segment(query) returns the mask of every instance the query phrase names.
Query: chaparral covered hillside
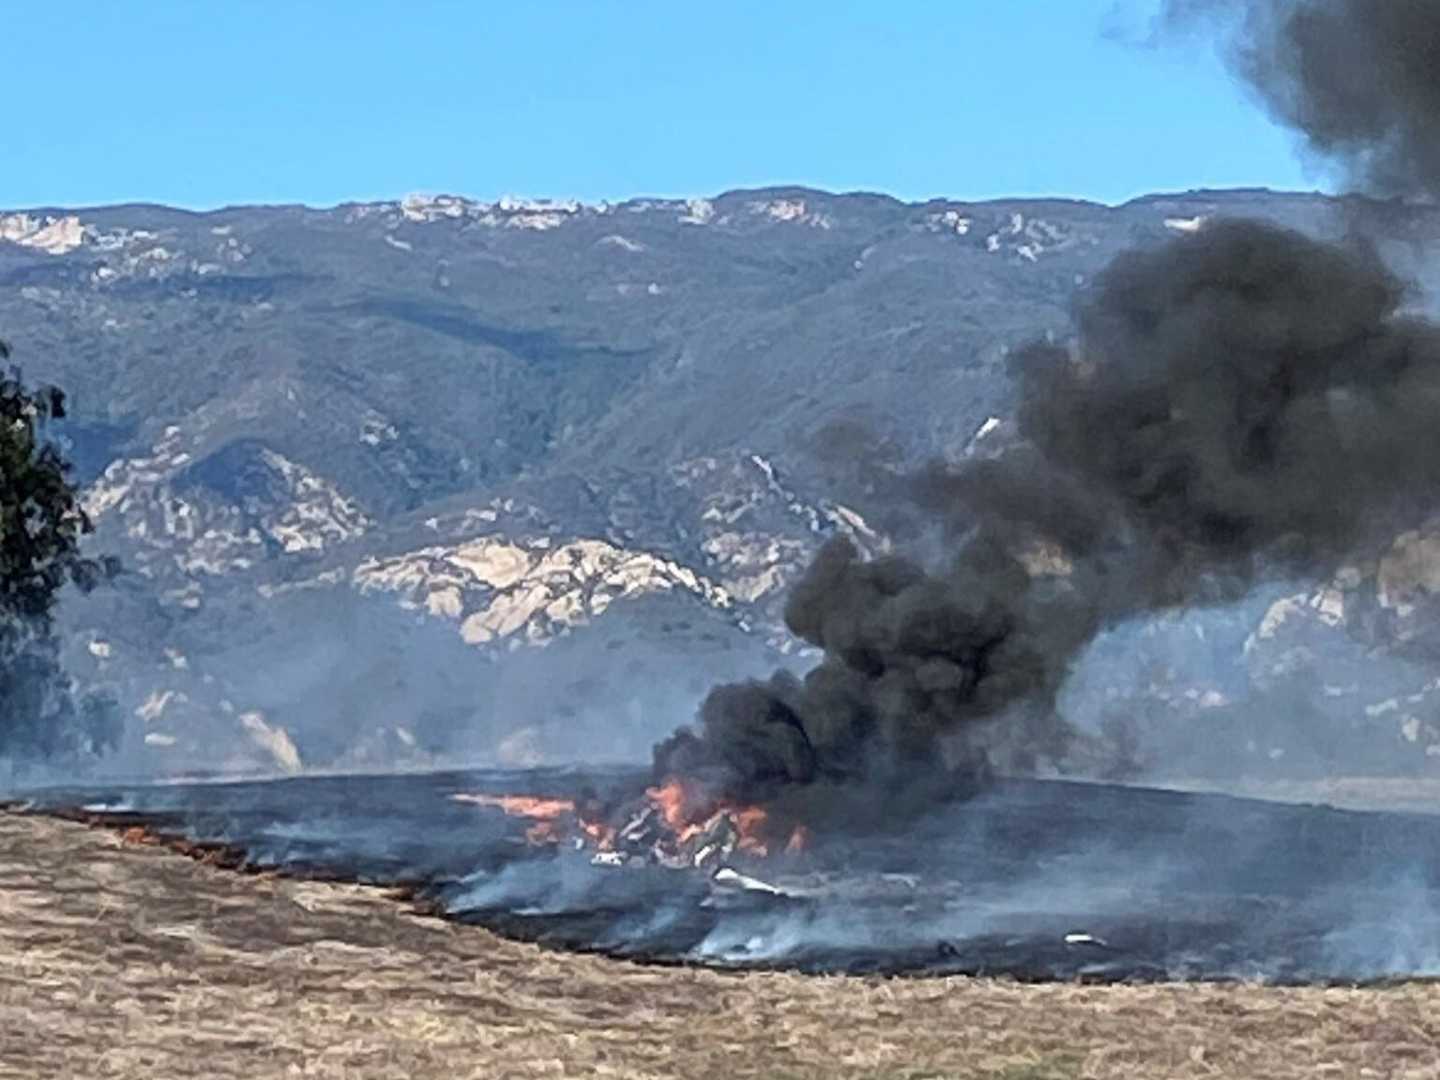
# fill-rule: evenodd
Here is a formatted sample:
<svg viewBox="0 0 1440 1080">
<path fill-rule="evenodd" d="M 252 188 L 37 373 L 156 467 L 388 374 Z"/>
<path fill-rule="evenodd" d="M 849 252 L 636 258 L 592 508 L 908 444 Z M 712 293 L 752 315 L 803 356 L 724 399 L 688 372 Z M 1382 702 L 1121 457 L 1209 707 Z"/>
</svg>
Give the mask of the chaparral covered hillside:
<svg viewBox="0 0 1440 1080">
<path fill-rule="evenodd" d="M 1320 196 L 1241 191 L 1147 197 L 1118 207 L 1062 200 L 907 204 L 881 196 L 777 188 L 686 200 L 639 199 L 617 204 L 423 197 L 322 209 L 250 206 L 199 214 L 147 205 L 0 212 L 0 324 L 28 375 L 66 386 L 75 412 L 66 432 L 98 528 L 93 547 L 121 556 L 130 572 L 114 588 L 66 601 L 72 671 L 119 697 L 130 719 L 125 768 L 263 770 L 427 763 L 457 757 L 513 763 L 646 756 L 651 741 L 684 720 L 711 682 L 805 661 L 782 622 L 784 590 L 827 536 L 846 533 L 865 551 L 883 551 L 906 463 L 986 452 L 1009 435 L 1008 350 L 1038 336 L 1067 336 L 1071 298 L 1121 249 L 1201 229 L 1218 216 L 1258 217 L 1326 236 L 1344 228 L 1338 203 Z M 1136 627 L 1101 641 L 1072 694 L 1075 712 L 1138 757 L 1178 740 L 1202 772 L 1208 746 L 1255 770 L 1305 772 L 1321 756 L 1363 749 L 1363 769 L 1440 770 L 1432 686 L 1407 665 L 1440 582 L 1440 535 L 1418 532 L 1331 582 L 1275 589 L 1239 610 Z M 1236 730 L 1229 706 L 1261 694 L 1285 699 L 1303 732 Z M 1440 236 L 1440 212 L 1415 209 L 1392 224 L 1395 259 Z"/>
</svg>

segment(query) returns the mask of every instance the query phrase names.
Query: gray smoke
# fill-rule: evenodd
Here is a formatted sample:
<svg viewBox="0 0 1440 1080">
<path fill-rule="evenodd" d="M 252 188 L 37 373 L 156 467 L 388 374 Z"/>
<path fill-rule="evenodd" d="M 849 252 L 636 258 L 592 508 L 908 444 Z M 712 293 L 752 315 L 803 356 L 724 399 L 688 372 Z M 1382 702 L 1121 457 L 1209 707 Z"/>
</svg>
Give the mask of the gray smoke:
<svg viewBox="0 0 1440 1080">
<path fill-rule="evenodd" d="M 1440 6 L 1430 0 L 1168 0 L 1163 18 L 1170 29 L 1215 28 L 1217 23 L 1224 34 L 1231 66 L 1257 93 L 1272 117 L 1302 134 L 1310 151 L 1340 167 L 1353 189 L 1380 196 L 1434 195 L 1440 160 L 1440 61 Z"/>
</svg>

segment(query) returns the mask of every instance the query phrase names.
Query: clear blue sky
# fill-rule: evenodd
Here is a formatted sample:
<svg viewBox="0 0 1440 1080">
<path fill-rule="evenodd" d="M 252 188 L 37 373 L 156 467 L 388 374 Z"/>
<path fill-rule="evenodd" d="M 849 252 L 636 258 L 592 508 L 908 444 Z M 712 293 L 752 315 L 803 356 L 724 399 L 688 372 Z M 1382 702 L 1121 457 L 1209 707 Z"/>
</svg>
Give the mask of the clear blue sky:
<svg viewBox="0 0 1440 1080">
<path fill-rule="evenodd" d="M 1312 189 L 1286 134 L 1270 125 L 1204 49 L 1139 49 L 1104 33 L 1106 24 L 1144 30 L 1147 0 L 813 0 L 695 4 L 674 0 L 553 0 L 543 3 L 220 0 L 7 0 L 0 144 L 0 206 L 81 205 L 140 200 L 200 208 L 255 202 L 332 203 L 419 191 L 612 198 L 713 193 L 729 188 L 780 183 L 882 191 L 906 198 L 1063 194 L 1113 202 L 1147 191 L 1243 185 Z"/>
</svg>

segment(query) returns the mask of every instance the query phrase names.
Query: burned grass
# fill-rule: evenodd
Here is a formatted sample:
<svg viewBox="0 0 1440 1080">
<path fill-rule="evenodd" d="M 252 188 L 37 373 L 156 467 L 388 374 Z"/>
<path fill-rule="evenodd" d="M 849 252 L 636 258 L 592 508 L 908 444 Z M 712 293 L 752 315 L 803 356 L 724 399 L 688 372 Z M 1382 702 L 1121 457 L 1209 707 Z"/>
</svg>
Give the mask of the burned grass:
<svg viewBox="0 0 1440 1080">
<path fill-rule="evenodd" d="M 51 819 L 0 813 L 0 1077 L 68 1076 L 201 1077 L 698 1077 L 1041 1078 L 1120 1077 L 1440 1077 L 1440 987 L 1422 984 L 1363 990 L 1190 985 L 1081 987 L 967 979 L 882 980 L 642 967 L 593 957 L 558 954 L 424 916 L 380 889 L 235 874 L 120 832 Z"/>
</svg>

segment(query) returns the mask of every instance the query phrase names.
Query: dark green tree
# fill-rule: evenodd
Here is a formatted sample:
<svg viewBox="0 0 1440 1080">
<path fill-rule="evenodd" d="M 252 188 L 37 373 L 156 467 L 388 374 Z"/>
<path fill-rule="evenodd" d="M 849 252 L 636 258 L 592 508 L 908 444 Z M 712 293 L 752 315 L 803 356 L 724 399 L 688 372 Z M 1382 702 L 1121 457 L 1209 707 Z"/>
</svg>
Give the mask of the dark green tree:
<svg viewBox="0 0 1440 1080">
<path fill-rule="evenodd" d="M 81 538 L 92 529 L 69 475 L 71 468 L 50 434 L 51 424 L 65 416 L 65 396 L 55 387 L 30 389 L 16 369 L 0 375 L 0 758 L 19 765 L 41 761 L 61 763 L 99 754 L 117 743 L 120 726 L 115 708 L 103 699 L 78 696 L 62 666 L 53 615 L 61 589 L 70 584 L 86 591 L 115 575 L 119 566 L 114 560 L 89 558 L 81 553 Z M 0 341 L 0 364 L 9 360 L 9 348 Z"/>
</svg>

